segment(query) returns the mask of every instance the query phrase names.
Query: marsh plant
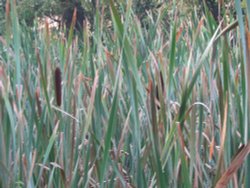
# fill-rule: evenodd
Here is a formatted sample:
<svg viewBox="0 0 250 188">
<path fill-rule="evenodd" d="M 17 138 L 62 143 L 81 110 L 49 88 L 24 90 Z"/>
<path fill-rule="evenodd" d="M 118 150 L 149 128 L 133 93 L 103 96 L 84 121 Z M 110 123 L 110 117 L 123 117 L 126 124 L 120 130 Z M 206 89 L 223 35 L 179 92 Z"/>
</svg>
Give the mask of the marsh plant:
<svg viewBox="0 0 250 188">
<path fill-rule="evenodd" d="M 248 155 L 250 148 L 249 138 L 250 70 L 250 39 L 248 9 L 243 11 L 240 1 L 218 1 L 220 17 L 216 19 L 206 5 L 203 12 L 194 1 L 192 5 L 187 1 L 172 1 L 160 3 L 153 11 L 147 10 L 142 21 L 134 10 L 135 5 L 132 0 L 117 2 L 110 0 L 108 4 L 97 3 L 92 25 L 88 27 L 88 20 L 84 20 L 82 32 L 74 31 L 78 9 L 73 12 L 71 24 L 68 31 L 64 28 L 52 29 L 46 21 L 43 28 L 39 29 L 35 19 L 31 29 L 19 22 L 15 0 L 6 0 L 5 31 L 0 38 L 0 187 L 171 187 L 250 187 L 250 159 Z"/>
</svg>

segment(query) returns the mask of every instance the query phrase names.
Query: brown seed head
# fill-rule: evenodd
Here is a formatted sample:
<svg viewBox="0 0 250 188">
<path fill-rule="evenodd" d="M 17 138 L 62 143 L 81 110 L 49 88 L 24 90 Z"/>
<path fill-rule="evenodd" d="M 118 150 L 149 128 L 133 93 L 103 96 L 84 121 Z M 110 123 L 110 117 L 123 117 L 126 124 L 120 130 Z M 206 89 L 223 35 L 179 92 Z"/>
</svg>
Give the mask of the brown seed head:
<svg viewBox="0 0 250 188">
<path fill-rule="evenodd" d="M 61 106 L 61 94 L 62 96 L 61 89 L 62 91 L 61 84 L 61 80 L 62 82 L 61 77 L 61 71 L 59 67 L 58 66 L 55 70 L 55 93 L 56 101 L 58 106 Z"/>
</svg>

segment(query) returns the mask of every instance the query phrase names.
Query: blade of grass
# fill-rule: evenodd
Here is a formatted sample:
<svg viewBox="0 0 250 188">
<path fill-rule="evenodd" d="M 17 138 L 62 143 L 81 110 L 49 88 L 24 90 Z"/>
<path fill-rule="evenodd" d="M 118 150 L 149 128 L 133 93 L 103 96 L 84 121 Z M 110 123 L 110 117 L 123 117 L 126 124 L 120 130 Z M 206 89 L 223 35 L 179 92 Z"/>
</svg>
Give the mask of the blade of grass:
<svg viewBox="0 0 250 188">
<path fill-rule="evenodd" d="M 15 83 L 18 87 L 21 83 L 21 69 L 20 52 L 21 47 L 20 36 L 20 26 L 18 21 L 18 17 L 16 7 L 16 2 L 13 0 L 10 1 L 11 9 L 11 16 L 12 26 L 13 42 L 15 57 L 15 69 L 16 73 L 15 78 Z M 21 105 L 19 99 L 18 104 L 18 109 L 20 110 Z"/>
<path fill-rule="evenodd" d="M 106 133 L 104 145 L 104 149 L 103 160 L 101 166 L 100 179 L 99 177 L 100 183 L 100 187 L 103 188 L 104 186 L 104 178 L 107 166 L 110 146 L 111 144 L 111 140 L 114 133 L 114 129 L 117 122 L 117 116 L 118 98 L 118 94 L 117 89 L 114 95 L 114 96 L 110 113 L 108 123 L 108 128 Z"/>
<path fill-rule="evenodd" d="M 45 152 L 43 158 L 42 166 L 46 166 L 44 165 L 46 164 L 49 157 L 49 155 L 53 147 L 55 141 L 58 135 L 59 121 L 58 121 L 55 126 L 53 130 L 53 132 L 49 140 L 49 142 Z M 43 173 L 44 168 L 42 167 L 39 172 L 38 178 L 37 181 L 36 187 L 38 187 L 40 180 L 41 182 L 41 177 Z"/>
<path fill-rule="evenodd" d="M 173 77 L 175 62 L 176 54 L 175 50 L 176 52 L 176 24 L 174 24 L 172 32 L 171 41 L 170 57 L 169 60 L 170 58 L 169 69 L 169 81 L 168 88 L 169 88 L 168 92 L 168 96 L 170 96 L 171 90 L 172 86 L 171 88 Z"/>
<path fill-rule="evenodd" d="M 232 161 L 230 165 L 217 182 L 215 186 L 215 188 L 221 188 L 226 187 L 229 182 L 233 177 L 233 176 L 237 171 L 243 163 L 248 154 L 249 154 L 250 150 L 250 142 L 248 142 L 248 144 L 242 148 L 241 148 L 239 152 L 236 156 Z"/>
<path fill-rule="evenodd" d="M 224 147 L 225 149 L 226 133 L 227 129 L 228 125 L 227 126 L 228 112 L 228 96 L 227 94 L 224 108 L 223 122 L 222 129 L 220 137 L 221 141 L 220 139 L 220 149 L 218 159 L 216 174 L 215 179 L 216 180 L 218 179 L 221 173 L 223 164 L 224 164 L 224 158 L 225 152 Z"/>
<path fill-rule="evenodd" d="M 244 20 L 242 11 L 241 4 L 240 0 L 235 0 L 235 6 L 238 20 L 240 32 L 241 40 L 243 51 L 243 59 L 244 63 L 242 67 L 243 68 L 244 66 L 244 81 L 246 78 L 245 85 L 243 82 L 243 89 L 244 89 L 242 93 L 243 102 L 244 126 L 244 133 L 245 131 L 244 140 L 246 144 L 250 137 L 249 134 L 250 134 L 249 129 L 249 115 L 248 117 L 249 112 L 249 108 L 250 108 L 248 103 L 250 96 L 248 96 L 249 90 L 248 85 L 249 75 L 247 71 L 247 67 L 249 63 L 247 60 L 247 53 L 248 55 L 247 48 L 247 42 L 245 36 L 246 36 L 245 33 Z M 247 161 L 245 169 L 245 173 L 248 174 L 250 173 L 250 157 L 247 157 Z M 249 178 L 245 178 L 245 185 L 246 187 L 250 187 L 250 180 Z M 250 14 L 249 11 L 247 11 L 247 12 L 248 18 Z M 249 0 L 247 2 L 248 5 L 249 5 Z M 248 8 L 249 9 L 250 7 L 248 6 Z"/>
</svg>

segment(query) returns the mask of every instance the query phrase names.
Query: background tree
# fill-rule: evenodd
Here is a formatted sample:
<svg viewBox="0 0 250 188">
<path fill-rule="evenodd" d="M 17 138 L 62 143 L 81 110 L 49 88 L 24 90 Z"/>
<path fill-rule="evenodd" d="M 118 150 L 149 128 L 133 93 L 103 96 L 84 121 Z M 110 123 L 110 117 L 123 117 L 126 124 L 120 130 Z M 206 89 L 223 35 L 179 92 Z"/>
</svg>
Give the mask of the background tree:
<svg viewBox="0 0 250 188">
<path fill-rule="evenodd" d="M 95 0 L 90 1 L 76 0 L 38 0 L 40 1 L 34 0 L 16 0 L 17 4 L 17 9 L 19 17 L 19 21 L 26 24 L 28 26 L 32 27 L 36 18 L 41 18 L 45 16 L 49 17 L 57 22 L 64 22 L 67 28 L 70 25 L 74 8 L 76 7 L 78 11 L 77 23 L 76 26 L 78 31 L 82 26 L 82 22 L 86 17 L 90 23 L 90 25 L 94 25 L 94 19 L 96 12 L 96 5 L 97 1 Z M 144 23 L 147 17 L 147 12 L 151 10 L 156 9 L 161 5 L 162 1 L 152 0 L 154 1 L 144 0 L 137 0 L 133 2 L 133 8 L 135 13 L 138 17 Z M 6 0 L 2 0 L 0 3 L 0 9 L 4 10 L 0 12 L 0 25 L 2 29 L 5 22 L 5 16 L 4 16 Z M 108 2 L 99 2 L 99 8 L 100 10 L 103 6 L 106 7 L 107 11 L 105 11 L 105 17 L 110 19 L 109 11 L 108 6 Z M 55 16 L 57 16 L 61 19 L 55 19 Z M 0 32 L 1 34 L 3 31 L 3 29 Z M 156 13 L 154 10 L 154 14 Z"/>
</svg>

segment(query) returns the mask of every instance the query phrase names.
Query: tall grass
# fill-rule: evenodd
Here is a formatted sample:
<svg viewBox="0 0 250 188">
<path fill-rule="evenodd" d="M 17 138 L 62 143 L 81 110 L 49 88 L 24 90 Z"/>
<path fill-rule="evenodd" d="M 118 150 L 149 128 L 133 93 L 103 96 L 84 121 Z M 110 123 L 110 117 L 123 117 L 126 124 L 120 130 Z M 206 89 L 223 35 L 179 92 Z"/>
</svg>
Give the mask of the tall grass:
<svg viewBox="0 0 250 188">
<path fill-rule="evenodd" d="M 14 1 L 7 1 L 7 22 L 5 35 L 0 38 L 0 187 L 169 187 L 249 187 L 249 157 L 246 157 L 249 152 L 249 78 L 249 32 L 238 0 L 234 1 L 238 22 L 230 14 L 228 23 L 225 19 L 217 23 L 207 9 L 204 15 L 199 15 L 198 9 L 185 12 L 186 16 L 182 16 L 181 8 L 189 6 L 172 0 L 158 8 L 158 18 L 148 13 L 148 25 L 142 25 L 136 16 L 132 7 L 133 1 L 129 0 L 126 4 L 109 2 L 112 27 L 108 28 L 103 11 L 96 12 L 93 34 L 85 27 L 81 37 L 74 34 L 75 15 L 67 38 L 49 29 L 48 22 L 42 30 L 35 28 L 33 33 L 19 23 Z"/>
</svg>

